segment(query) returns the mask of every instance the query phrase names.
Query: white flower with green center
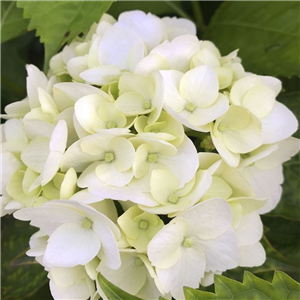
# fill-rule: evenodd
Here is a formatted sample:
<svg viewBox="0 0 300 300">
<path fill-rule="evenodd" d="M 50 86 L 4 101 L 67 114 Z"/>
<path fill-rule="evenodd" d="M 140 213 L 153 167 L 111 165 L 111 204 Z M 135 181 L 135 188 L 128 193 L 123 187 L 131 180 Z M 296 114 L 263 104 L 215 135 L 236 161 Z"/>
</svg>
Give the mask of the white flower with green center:
<svg viewBox="0 0 300 300">
<path fill-rule="evenodd" d="M 55 127 L 51 135 L 50 139 L 45 137 L 38 137 L 32 141 L 26 146 L 22 152 L 21 157 L 24 164 L 35 172 L 40 174 L 36 180 L 35 180 L 30 188 L 30 192 L 31 191 L 40 185 L 44 186 L 53 178 L 59 169 L 61 162 L 66 146 L 68 134 L 66 122 L 64 120 L 60 120 Z"/>
<path fill-rule="evenodd" d="M 210 199 L 194 206 L 190 209 L 174 219 L 160 230 L 151 241 L 148 246 L 148 255 L 152 265 L 156 267 L 157 274 L 166 292 L 170 292 L 173 297 L 179 299 L 184 299 L 183 287 L 186 286 L 197 288 L 205 272 L 214 271 L 223 271 L 236 267 L 240 259 L 240 255 L 234 231 L 230 227 L 232 216 L 230 207 L 224 199 Z"/>
<path fill-rule="evenodd" d="M 83 129 L 90 134 L 94 134 L 101 130 L 120 128 L 126 127 L 128 122 L 126 116 L 115 105 L 112 98 L 104 92 L 102 92 L 102 95 L 88 95 L 81 98 L 75 103 L 75 116 L 78 122 Z"/>
<path fill-rule="evenodd" d="M 179 212 L 183 211 L 192 206 L 200 200 L 209 187 L 211 183 L 211 174 L 207 171 L 198 171 L 195 176 L 191 181 L 187 183 L 181 188 L 179 188 L 179 183 L 175 175 L 166 169 L 157 169 L 152 171 L 150 182 L 151 191 L 150 191 L 154 199 L 156 200 L 158 205 L 150 208 L 145 206 L 140 206 L 140 208 L 144 210 L 152 213 L 161 214 L 169 214 L 169 216 L 174 216 Z"/>
<path fill-rule="evenodd" d="M 158 279 L 154 269 L 146 255 L 139 253 L 134 250 L 120 250 L 121 263 L 121 267 L 116 270 L 112 270 L 108 268 L 101 262 L 97 270 L 108 280 L 128 293 L 134 295 L 143 299 L 157 299 L 161 296 L 167 297 L 169 300 L 170 296 L 165 294 L 161 284 Z"/>
<path fill-rule="evenodd" d="M 236 167 L 238 166 L 240 159 L 240 155 L 252 151 L 262 145 L 263 141 L 263 135 L 261 127 L 261 122 L 247 109 L 239 106 L 231 105 L 225 114 L 216 120 L 213 126 L 212 124 L 211 135 L 212 139 L 215 146 L 220 155 L 229 166 Z"/>
<path fill-rule="evenodd" d="M 287 138 L 293 134 L 298 129 L 298 121 L 292 112 L 284 105 L 276 101 L 276 97 L 279 93 L 281 89 L 281 81 L 273 77 L 266 76 L 250 75 L 238 80 L 232 87 L 230 94 L 230 100 L 232 104 L 241 106 L 246 108 L 260 120 L 262 124 L 263 143 L 268 144 L 277 142 Z"/>
<path fill-rule="evenodd" d="M 239 79 L 245 76 L 244 70 L 241 64 L 241 59 L 237 57 L 238 49 L 232 52 L 226 56 L 222 57 L 218 49 L 212 42 L 208 41 L 200 41 L 200 51 L 195 54 L 192 59 L 190 65 L 191 69 L 201 65 L 208 65 L 213 67 L 215 72 L 217 75 L 219 83 L 219 90 L 224 89 L 230 86 L 234 82 Z"/>
<path fill-rule="evenodd" d="M 114 82 L 117 80 L 124 71 L 133 71 L 138 63 L 147 53 L 146 47 L 142 39 L 137 34 L 126 28 L 118 26 L 116 22 L 113 26 L 107 29 L 100 41 L 98 48 L 98 59 L 99 65 L 89 69 L 83 70 L 78 76 L 86 82 L 86 83 L 98 85 L 103 85 Z M 82 63 L 87 65 L 87 61 Z"/>
<path fill-rule="evenodd" d="M 138 133 L 137 137 L 138 136 L 143 137 L 148 137 L 156 139 L 160 139 L 168 142 L 172 144 L 176 147 L 180 145 L 184 138 L 184 128 L 182 124 L 174 119 L 166 112 L 162 111 L 159 117 L 155 123 L 149 124 L 148 117 L 146 116 L 141 116 L 137 118 L 134 124 L 135 128 Z"/>
<path fill-rule="evenodd" d="M 147 247 L 150 241 L 157 232 L 164 226 L 163 222 L 157 215 L 145 212 L 137 206 L 133 206 L 123 213 L 118 219 L 118 223 L 125 234 L 127 240 L 129 244 L 137 249 L 138 252 L 147 252 Z"/>
<path fill-rule="evenodd" d="M 163 141 L 150 138 L 135 137 L 130 139 L 136 148 L 137 148 L 135 158 L 133 165 L 133 170 L 135 178 L 129 183 L 130 187 L 138 191 L 146 192 L 150 192 L 150 180 L 152 171 L 156 169 L 169 169 L 176 177 L 179 183 L 179 188 L 183 187 L 185 183 L 189 182 L 194 176 L 198 167 L 197 151 L 190 139 L 185 137 L 182 143 L 176 148 L 171 144 Z"/>
<path fill-rule="evenodd" d="M 144 76 L 148 76 L 151 72 L 155 71 L 166 70 L 176 70 L 181 72 L 185 72 L 189 70 L 190 60 L 195 53 L 199 50 L 199 41 L 196 36 L 188 35 L 183 35 L 175 38 L 171 41 L 165 41 L 156 47 L 151 51 L 149 55 L 145 56 L 137 65 L 133 73 Z"/>
<path fill-rule="evenodd" d="M 12 199 L 6 206 L 12 209 L 18 209 L 24 207 L 30 207 L 43 205 L 46 202 L 53 199 L 67 199 L 71 197 L 75 192 L 77 187 L 77 176 L 76 172 L 71 167 L 66 174 L 58 173 L 53 177 L 53 179 L 43 186 L 39 186 L 32 190 L 31 191 L 31 187 L 40 175 L 29 168 L 23 167 L 14 173 L 7 185 L 6 189 L 7 193 Z"/>
<path fill-rule="evenodd" d="M 55 200 L 44 204 L 43 206 L 30 208 L 24 208 L 14 213 L 14 217 L 20 220 L 31 221 L 31 225 L 39 228 L 44 233 L 49 236 L 43 260 L 44 265 L 48 267 L 73 267 L 79 265 L 85 265 L 91 261 L 97 256 L 110 268 L 117 269 L 120 265 L 120 259 L 116 241 L 120 236 L 119 230 L 115 224 L 105 216 L 90 206 L 70 200 Z"/>
<path fill-rule="evenodd" d="M 106 185 L 110 185 L 120 187 L 124 186 L 129 183 L 133 176 L 132 166 L 134 161 L 135 154 L 135 150 L 131 142 L 127 138 L 117 136 L 118 134 L 95 134 L 80 140 L 72 145 L 66 152 L 62 161 L 62 170 L 68 170 L 71 166 L 78 172 L 82 172 L 91 164 L 98 161 L 98 165 L 95 171 L 100 181 Z"/>
<path fill-rule="evenodd" d="M 77 183 L 79 187 L 84 188 L 88 187 L 88 195 L 83 194 L 80 198 L 84 201 L 92 201 L 88 203 L 99 201 L 103 199 L 110 198 L 121 201 L 125 201 L 129 200 L 133 203 L 145 205 L 149 207 L 156 206 L 157 202 L 153 198 L 150 193 L 142 193 L 138 191 L 133 189 L 127 185 L 120 187 L 116 186 L 108 185 L 102 182 L 96 174 L 96 170 L 100 163 L 96 161 L 86 168 L 80 176 Z M 82 191 L 78 193 L 84 193 Z"/>
<path fill-rule="evenodd" d="M 217 77 L 212 67 L 208 66 L 199 66 L 185 73 L 185 74 L 174 70 L 168 71 L 160 71 L 164 79 L 164 109 L 173 117 L 184 125 L 197 131 L 209 132 L 209 123 L 215 120 L 226 112 L 229 106 L 229 100 L 222 94 L 218 93 L 219 86 Z"/>
<path fill-rule="evenodd" d="M 159 117 L 162 109 L 163 103 L 163 83 L 162 76 L 157 72 L 153 72 L 148 77 L 144 77 L 136 74 L 126 73 L 122 75 L 119 81 L 119 96 L 115 103 L 116 107 L 122 111 L 126 116 L 135 116 L 143 114 L 149 114 L 148 122 L 151 124 L 155 122 Z"/>
</svg>

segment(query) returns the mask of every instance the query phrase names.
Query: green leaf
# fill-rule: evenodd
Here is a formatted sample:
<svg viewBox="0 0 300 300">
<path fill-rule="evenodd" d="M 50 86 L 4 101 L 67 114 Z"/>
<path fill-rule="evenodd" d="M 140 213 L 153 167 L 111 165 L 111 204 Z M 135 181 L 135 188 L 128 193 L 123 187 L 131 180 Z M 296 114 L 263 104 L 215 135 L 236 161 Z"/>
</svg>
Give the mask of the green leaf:
<svg viewBox="0 0 300 300">
<path fill-rule="evenodd" d="M 299 59 L 300 18 L 299 17 L 300 4 L 298 1 L 294 2 L 285 1 L 273 2 L 258 1 L 238 2 L 239 1 L 229 2 L 225 1 L 219 8 L 210 23 L 204 36 L 205 38 L 213 41 L 224 55 L 238 48 L 240 49 L 239 55 L 243 60 L 243 64 L 246 70 L 260 74 L 266 74 L 275 76 L 280 75 L 288 77 L 295 75 L 300 76 Z"/>
<path fill-rule="evenodd" d="M 253 274 L 245 270 L 243 283 L 236 281 L 220 275 L 215 275 L 215 289 L 216 293 L 205 292 L 186 287 L 184 289 L 185 296 L 187 300 L 205 300 L 209 299 L 236 300 L 251 300 L 255 299 L 264 300 L 270 299 L 275 300 L 299 299 L 300 295 L 300 284 L 281 271 L 275 271 L 272 283 L 261 279 L 253 275 Z"/>
<path fill-rule="evenodd" d="M 22 34 L 26 33 L 28 24 L 28 20 L 23 19 L 22 12 L 22 10 L 16 7 L 16 1 L 1 1 L 1 43 L 3 43 L 11 39 L 13 39 L 17 37 Z"/>
<path fill-rule="evenodd" d="M 2 300 L 10 300 L 21 299 L 32 295 L 48 282 L 47 275 L 42 266 L 38 264 L 34 264 L 34 258 L 27 258 L 25 264 L 23 258 L 20 266 L 20 258 L 28 248 L 29 244 L 29 238 L 37 229 L 29 225 L 29 223 L 16 220 L 11 216 L 5 216 L 2 220 L 2 226 L 1 230 L 2 238 L 2 249 L 1 253 L 2 267 L 1 269 L 2 273 L 2 282 L 1 290 Z"/>
<path fill-rule="evenodd" d="M 103 14 L 104 14 L 111 5 L 112 1 L 18 1 L 17 6 L 24 9 L 24 18 L 30 18 L 28 30 L 35 30 L 40 39 L 45 45 L 45 60 L 44 69 L 47 73 L 50 58 L 58 52 L 62 45 L 70 42 L 78 35 L 87 31 L 94 22 L 98 22 Z"/>
<path fill-rule="evenodd" d="M 102 290 L 106 296 L 109 300 L 144 300 L 140 298 L 129 294 L 108 281 L 103 275 L 99 273 L 98 276 L 98 282 Z"/>
</svg>

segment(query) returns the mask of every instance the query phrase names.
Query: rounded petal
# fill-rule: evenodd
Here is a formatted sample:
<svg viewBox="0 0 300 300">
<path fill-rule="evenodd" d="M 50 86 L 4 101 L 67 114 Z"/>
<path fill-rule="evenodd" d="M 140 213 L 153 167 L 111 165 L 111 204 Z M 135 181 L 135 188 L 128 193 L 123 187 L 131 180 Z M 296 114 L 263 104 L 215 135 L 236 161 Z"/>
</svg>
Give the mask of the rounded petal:
<svg viewBox="0 0 300 300">
<path fill-rule="evenodd" d="M 229 205 L 224 199 L 218 198 L 210 199 L 195 205 L 187 211 L 180 215 L 180 217 L 186 219 L 192 225 L 189 232 L 190 235 L 194 235 L 204 240 L 209 240 L 214 239 L 221 235 L 225 233 L 230 226 L 231 222 L 232 216 L 231 210 Z"/>
<path fill-rule="evenodd" d="M 229 102 L 226 96 L 219 94 L 219 95 L 216 100 L 210 107 L 202 108 L 197 107 L 187 118 L 187 120 L 191 123 L 196 126 L 202 126 L 207 124 L 215 120 L 219 117 L 223 115 L 229 108 Z"/>
<path fill-rule="evenodd" d="M 257 243 L 250 245 L 240 247 L 241 256 L 241 260 L 240 261 L 239 266 L 244 267 L 253 267 L 260 266 L 265 262 L 266 258 L 266 254 L 265 250 L 261 244 L 262 243 L 257 242 Z"/>
<path fill-rule="evenodd" d="M 148 256 L 153 266 L 160 268 L 166 269 L 172 267 L 177 263 L 181 256 L 181 245 L 183 241 L 185 235 L 189 228 L 189 223 L 187 220 L 180 218 L 176 218 L 162 228 L 153 238 L 148 245 Z"/>
<path fill-rule="evenodd" d="M 195 68 L 191 70 L 184 74 L 180 82 L 179 88 L 181 96 L 194 104 L 198 107 L 203 108 L 211 106 L 215 102 L 218 95 L 218 89 L 219 89 L 217 76 L 212 67 L 204 65 Z"/>
<path fill-rule="evenodd" d="M 231 269 L 237 267 L 239 263 L 240 259 L 240 253 L 234 231 L 231 227 L 225 233 L 218 237 L 213 239 L 205 240 L 195 240 L 194 243 L 196 248 L 196 245 L 204 251 L 206 258 L 206 271 L 214 271 L 212 272 L 221 271 L 226 271 L 227 269 Z"/>
<path fill-rule="evenodd" d="M 298 127 L 298 122 L 296 118 L 292 112 L 283 104 L 276 101 L 273 109 L 270 114 L 265 117 L 266 118 L 261 119 L 262 125 L 263 140 L 264 144 L 268 144 L 277 142 L 285 139 L 292 135 L 296 131 Z"/>
<path fill-rule="evenodd" d="M 69 223 L 65 223 L 57 228 L 53 233 L 48 240 L 48 244 L 45 252 L 44 259 L 47 266 L 54 267 L 72 267 L 78 265 L 85 265 L 90 261 L 96 256 L 100 249 L 101 244 L 99 239 L 97 235 L 91 230 L 87 230 L 81 227 L 81 224 Z"/>
<path fill-rule="evenodd" d="M 196 247 L 186 248 L 182 247 L 181 251 L 181 255 L 178 261 L 175 265 L 170 268 L 166 269 L 156 268 L 157 274 L 166 292 L 170 292 L 173 297 L 177 299 L 185 299 L 183 291 L 183 287 L 186 286 L 194 288 L 198 288 L 200 280 L 204 275 L 206 263 L 205 256 L 204 252 L 200 248 Z"/>
</svg>

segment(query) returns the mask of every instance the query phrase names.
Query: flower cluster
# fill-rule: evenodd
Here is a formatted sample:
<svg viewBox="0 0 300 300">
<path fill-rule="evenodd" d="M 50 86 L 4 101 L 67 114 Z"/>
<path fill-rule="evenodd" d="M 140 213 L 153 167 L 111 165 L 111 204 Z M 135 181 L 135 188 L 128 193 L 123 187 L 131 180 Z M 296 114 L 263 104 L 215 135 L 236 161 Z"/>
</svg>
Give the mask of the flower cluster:
<svg viewBox="0 0 300 300">
<path fill-rule="evenodd" d="M 27 66 L 27 96 L 24 100 L 8 105 L 2 117 L 8 119 L 2 126 L 2 215 L 13 212 L 15 218 L 26 221 L 40 229 L 30 238 L 30 249 L 27 253 L 44 266 L 50 280 L 51 293 L 55 299 L 98 299 L 105 296 L 95 281 L 99 272 L 110 281 L 129 293 L 147 299 L 169 298 L 184 299 L 183 286 L 195 287 L 212 284 L 214 275 L 239 266 L 247 267 L 258 266 L 264 263 L 266 256 L 260 241 L 263 229 L 260 215 L 273 209 L 281 198 L 282 164 L 299 151 L 299 140 L 290 136 L 297 130 L 298 122 L 290 110 L 275 99 L 281 89 L 281 82 L 276 78 L 246 73 L 235 51 L 223 57 L 212 42 L 198 40 L 194 23 L 184 19 L 158 17 L 137 10 L 120 14 L 118 21 L 105 14 L 98 24 L 94 24 L 85 36 L 77 38 L 51 59 L 48 76 L 32 65 Z"/>
</svg>

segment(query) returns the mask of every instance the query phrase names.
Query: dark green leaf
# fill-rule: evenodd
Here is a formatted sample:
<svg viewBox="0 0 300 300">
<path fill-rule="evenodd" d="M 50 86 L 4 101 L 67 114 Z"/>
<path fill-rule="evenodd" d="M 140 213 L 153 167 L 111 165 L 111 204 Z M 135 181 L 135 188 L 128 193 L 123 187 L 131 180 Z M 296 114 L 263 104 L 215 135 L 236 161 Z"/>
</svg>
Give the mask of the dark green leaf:
<svg viewBox="0 0 300 300">
<path fill-rule="evenodd" d="M 23 222 L 16 220 L 11 216 L 2 217 L 2 227 L 1 231 L 2 237 L 2 250 L 1 254 L 2 264 L 2 281 L 1 292 L 3 300 L 13 300 L 25 298 L 33 294 L 48 282 L 47 274 L 41 265 L 33 263 L 34 259 L 32 258 L 27 260 L 27 263 L 31 261 L 31 264 L 24 264 L 24 258 L 21 267 L 18 261 L 29 246 L 29 238 L 37 229 L 31 226 L 27 222 Z"/>
<path fill-rule="evenodd" d="M 184 289 L 185 296 L 187 300 L 205 300 L 210 299 L 221 300 L 251 300 L 255 299 L 264 300 L 276 300 L 299 299 L 300 295 L 300 284 L 281 271 L 275 271 L 272 283 L 261 279 L 255 276 L 249 272 L 245 270 L 243 283 L 236 281 L 220 275 L 215 275 L 215 294 L 213 293 L 201 291 L 186 287 Z"/>
<path fill-rule="evenodd" d="M 238 48 L 240 49 L 239 55 L 243 60 L 243 64 L 246 70 L 260 74 L 266 74 L 275 76 L 280 75 L 288 77 L 295 75 L 300 76 L 299 59 L 300 18 L 299 17 L 300 4 L 298 1 L 294 2 L 284 1 L 271 2 L 259 1 L 237 2 L 239 1 L 229 2 L 225 1 L 220 7 L 212 19 L 208 27 L 204 37 L 214 42 L 224 55 Z"/>
<path fill-rule="evenodd" d="M 104 277 L 99 272 L 98 277 L 98 282 L 102 290 L 106 296 L 109 300 L 144 300 L 140 298 L 129 294 L 111 283 Z"/>
<path fill-rule="evenodd" d="M 11 39 L 18 37 L 18 36 L 27 32 L 27 28 L 29 21 L 24 19 L 23 20 L 22 9 L 16 7 L 16 1 L 1 1 L 1 43 L 3 43 Z"/>
<path fill-rule="evenodd" d="M 113 5 L 109 8 L 108 13 L 110 14 L 117 19 L 120 14 L 125 11 L 134 10 L 141 10 L 147 13 L 151 12 L 151 13 L 159 16 L 170 15 L 174 15 L 174 9 L 168 5 L 165 1 L 120 1 Z"/>
<path fill-rule="evenodd" d="M 17 6 L 24 9 L 24 18 L 30 18 L 30 21 L 28 29 L 32 30 L 36 29 L 37 34 L 45 45 L 45 62 L 44 67 L 46 73 L 47 71 L 50 58 L 58 52 L 62 45 L 70 42 L 78 35 L 83 32 L 86 32 L 94 22 L 98 22 L 103 14 L 104 14 L 111 5 L 112 1 L 18 1 Z"/>
</svg>

